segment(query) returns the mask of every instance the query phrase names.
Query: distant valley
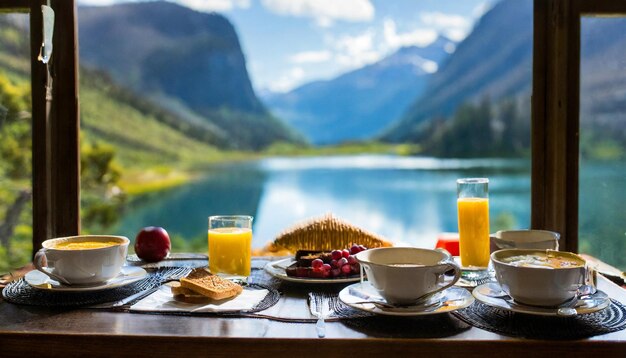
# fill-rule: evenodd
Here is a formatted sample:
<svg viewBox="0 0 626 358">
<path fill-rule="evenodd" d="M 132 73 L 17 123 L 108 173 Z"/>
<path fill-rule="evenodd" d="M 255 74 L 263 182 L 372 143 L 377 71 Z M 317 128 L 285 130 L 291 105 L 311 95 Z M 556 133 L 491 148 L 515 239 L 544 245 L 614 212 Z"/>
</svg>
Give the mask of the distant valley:
<svg viewBox="0 0 626 358">
<path fill-rule="evenodd" d="M 264 99 L 268 106 L 275 114 L 300 131 L 314 144 L 334 144 L 346 141 L 365 140 L 371 139 L 406 111 L 410 103 L 422 93 L 429 78 L 448 57 L 455 47 L 455 43 L 445 37 L 441 37 L 427 47 L 404 47 L 378 62 L 347 73 L 331 80 L 308 83 L 287 93 L 265 95 Z"/>
<path fill-rule="evenodd" d="M 504 0 L 497 3 L 477 23 L 467 38 L 458 44 L 441 37 L 427 47 L 405 47 L 377 62 L 328 80 L 308 83 L 284 94 L 264 94 L 260 100 L 252 87 L 238 37 L 232 24 L 223 15 L 202 13 L 165 1 L 97 7 L 79 7 L 79 33 L 81 62 L 82 124 L 87 138 L 115 144 L 132 162 L 159 158 L 148 153 L 158 147 L 172 155 L 161 157 L 177 159 L 175 153 L 185 138 L 191 143 L 185 156 L 196 157 L 200 147 L 209 148 L 207 153 L 222 150 L 260 151 L 279 143 L 299 148 L 308 144 L 331 145 L 345 142 L 379 140 L 395 143 L 418 143 L 424 154 L 446 156 L 499 155 L 509 144 L 510 156 L 528 152 L 532 74 L 532 0 Z M 626 142 L 626 72 L 622 61 L 626 56 L 626 21 L 622 19 L 583 19 L 581 116 L 583 129 L 593 127 L 593 131 L 583 131 L 582 143 L 604 139 Z M 11 76 L 27 76 L 28 68 L 18 65 L 28 54 L 27 47 L 16 50 L 9 37 L 0 35 L 0 67 Z M 172 131 L 177 138 L 171 148 L 161 140 L 165 131 Z M 478 135 L 466 131 L 472 128 L 482 128 Z M 467 141 L 471 136 L 477 143 L 475 148 Z M 137 131 L 130 132 L 124 129 L 137 126 Z M 154 138 L 162 143 L 156 147 Z"/>
</svg>

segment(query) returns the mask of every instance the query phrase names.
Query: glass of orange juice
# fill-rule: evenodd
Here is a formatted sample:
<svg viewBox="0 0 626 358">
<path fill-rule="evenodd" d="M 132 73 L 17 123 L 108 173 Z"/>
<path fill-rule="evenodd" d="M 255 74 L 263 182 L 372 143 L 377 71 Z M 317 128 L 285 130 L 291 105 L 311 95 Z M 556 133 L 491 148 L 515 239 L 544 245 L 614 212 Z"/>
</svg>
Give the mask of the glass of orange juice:
<svg viewBox="0 0 626 358">
<path fill-rule="evenodd" d="M 459 245 L 461 261 L 461 265 L 466 268 L 486 269 L 489 263 L 490 257 L 489 240 L 489 209 L 488 186 L 489 180 L 486 178 L 464 178 L 457 180 L 457 195 L 459 238 Z"/>
<path fill-rule="evenodd" d="M 209 217 L 208 237 L 208 246 L 209 268 L 212 273 L 219 274 L 242 276 L 249 277 L 251 270 L 251 254 L 252 232 L 252 224 L 253 218 L 250 216 L 237 215 L 233 216 L 213 216 Z"/>
</svg>

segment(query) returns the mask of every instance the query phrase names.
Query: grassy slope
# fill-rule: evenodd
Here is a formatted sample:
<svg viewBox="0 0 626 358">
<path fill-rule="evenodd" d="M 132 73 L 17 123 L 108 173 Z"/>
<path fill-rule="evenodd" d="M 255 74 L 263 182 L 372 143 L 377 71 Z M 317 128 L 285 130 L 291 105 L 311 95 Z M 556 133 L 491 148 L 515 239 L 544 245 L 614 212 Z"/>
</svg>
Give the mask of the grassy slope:
<svg viewBox="0 0 626 358">
<path fill-rule="evenodd" d="M 80 88 L 81 118 L 81 142 L 101 143 L 113 146 L 116 154 L 115 159 L 122 168 L 122 177 L 119 184 L 127 194 L 135 195 L 179 185 L 190 179 L 190 172 L 196 168 L 203 167 L 224 157 L 223 152 L 213 146 L 189 137 L 167 125 L 153 115 L 144 113 L 136 108 L 132 100 L 120 100 L 113 94 L 118 88 L 103 77 L 92 73 L 83 73 Z"/>
<path fill-rule="evenodd" d="M 218 158 L 219 150 L 214 147 L 189 138 L 183 134 L 160 122 L 153 116 L 143 114 L 130 104 L 114 100 L 108 93 L 114 88 L 103 81 L 99 81 L 94 87 L 94 82 L 82 81 L 80 89 L 81 113 L 81 129 L 87 141 L 102 141 L 117 147 L 117 158 L 124 167 L 141 167 L 172 164 L 183 165 L 193 162 L 211 162 Z"/>
</svg>

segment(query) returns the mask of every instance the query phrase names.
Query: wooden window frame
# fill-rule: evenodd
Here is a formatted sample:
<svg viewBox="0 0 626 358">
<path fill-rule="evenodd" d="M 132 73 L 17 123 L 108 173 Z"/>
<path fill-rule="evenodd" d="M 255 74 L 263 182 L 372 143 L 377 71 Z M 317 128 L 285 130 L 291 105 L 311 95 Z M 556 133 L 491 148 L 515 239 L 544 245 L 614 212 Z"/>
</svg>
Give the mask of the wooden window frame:
<svg viewBox="0 0 626 358">
<path fill-rule="evenodd" d="M 80 232 L 80 176 L 79 136 L 78 59 L 78 48 L 76 6 L 75 0 L 3 0 L 0 9 L 5 10 L 30 13 L 30 32 L 32 107 L 32 177 L 33 199 L 33 252 L 41 247 L 42 242 L 53 237 L 75 235 Z M 36 58 L 42 43 L 42 28 L 43 20 L 41 6 L 49 4 L 55 12 L 55 20 L 52 56 L 48 67 Z M 51 87 L 49 92 L 46 88 L 51 74 Z"/>
<path fill-rule="evenodd" d="M 580 70 L 580 16 L 609 16 L 626 15 L 626 0 L 534 0 L 533 47 L 532 122 L 531 227 L 561 232 L 561 248 L 576 252 L 578 248 L 578 205 Z M 56 14 L 54 48 L 51 64 L 53 102 L 46 98 L 46 84 L 48 77 L 47 67 L 31 55 L 33 137 L 33 250 L 38 249 L 43 241 L 52 237 L 74 235 L 80 233 L 80 188 L 78 66 L 78 38 L 75 0 L 49 0 Z M 0 9 L 30 12 L 30 29 L 42 29 L 41 5 L 46 4 L 47 0 L 3 0 Z M 31 31 L 31 54 L 38 53 L 42 40 L 41 31 Z"/>
<path fill-rule="evenodd" d="M 534 0 L 534 24 L 532 121 L 531 227 L 535 228 L 553 230 L 561 233 L 561 248 L 568 251 L 578 252 L 579 167 L 580 87 L 580 25 L 582 16 L 626 16 L 626 0 Z"/>
</svg>

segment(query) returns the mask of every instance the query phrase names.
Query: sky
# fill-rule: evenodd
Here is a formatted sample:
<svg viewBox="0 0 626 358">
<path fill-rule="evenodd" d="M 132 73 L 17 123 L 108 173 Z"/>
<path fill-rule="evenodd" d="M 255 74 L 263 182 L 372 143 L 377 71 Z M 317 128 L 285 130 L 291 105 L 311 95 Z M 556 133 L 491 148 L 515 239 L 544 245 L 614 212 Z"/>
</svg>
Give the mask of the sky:
<svg viewBox="0 0 626 358">
<path fill-rule="evenodd" d="M 403 46 L 425 46 L 435 40 L 439 33 L 459 42 L 470 32 L 476 20 L 490 8 L 496 0 L 168 0 L 204 12 L 217 12 L 227 17 L 233 24 L 239 36 L 253 86 L 257 92 L 286 92 L 300 85 L 316 80 L 330 79 L 349 71 L 377 61 L 391 54 Z M 126 0 L 78 0 L 79 5 L 107 5 L 130 1 Z"/>
</svg>

